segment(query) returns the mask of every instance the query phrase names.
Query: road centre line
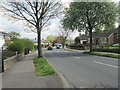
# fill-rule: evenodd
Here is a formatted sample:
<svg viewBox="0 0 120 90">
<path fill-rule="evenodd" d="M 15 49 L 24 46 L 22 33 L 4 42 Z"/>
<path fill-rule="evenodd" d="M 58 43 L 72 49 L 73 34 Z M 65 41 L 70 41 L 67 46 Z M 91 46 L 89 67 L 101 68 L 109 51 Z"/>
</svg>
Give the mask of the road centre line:
<svg viewBox="0 0 120 90">
<path fill-rule="evenodd" d="M 95 61 L 93 61 L 91 62 L 99 64 L 112 67 L 117 68 L 119 67 L 109 64 L 107 64 Z"/>
</svg>

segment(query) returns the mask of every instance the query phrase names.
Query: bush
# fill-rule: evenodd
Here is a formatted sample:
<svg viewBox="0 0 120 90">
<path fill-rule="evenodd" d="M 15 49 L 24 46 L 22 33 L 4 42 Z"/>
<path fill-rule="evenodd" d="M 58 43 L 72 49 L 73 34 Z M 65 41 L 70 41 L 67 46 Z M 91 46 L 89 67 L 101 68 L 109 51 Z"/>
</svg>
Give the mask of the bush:
<svg viewBox="0 0 120 90">
<path fill-rule="evenodd" d="M 69 45 L 70 50 L 71 49 L 84 50 L 85 46 L 84 48 L 84 45 L 78 44 L 71 44 L 73 45 Z"/>
<path fill-rule="evenodd" d="M 120 49 L 108 49 L 102 48 L 104 49 L 100 48 L 96 48 L 98 49 L 93 49 L 93 51 L 103 52 L 107 52 L 116 53 L 120 54 Z"/>
<path fill-rule="evenodd" d="M 27 53 L 28 55 L 29 51 L 33 51 L 34 49 L 34 45 L 32 41 L 28 39 L 16 39 L 18 40 L 13 40 L 13 42 L 8 45 L 8 50 L 10 50 L 16 52 L 17 50 L 18 54 L 21 54 L 23 51 L 26 55 Z"/>
<path fill-rule="evenodd" d="M 34 49 L 34 45 L 32 41 L 26 38 L 20 40 L 24 43 L 25 49 L 28 49 L 32 51 Z"/>
<path fill-rule="evenodd" d="M 16 50 L 18 54 L 21 54 L 24 50 L 25 46 L 24 48 L 24 43 L 20 40 L 16 40 L 14 41 L 8 45 L 8 50 L 10 50 L 16 52 Z"/>
<path fill-rule="evenodd" d="M 16 55 L 16 52 L 11 51 L 7 50 L 3 50 L 2 54 L 3 52 L 2 56 L 3 60 L 13 56 Z"/>
<path fill-rule="evenodd" d="M 23 42 L 24 46 L 24 54 L 27 55 L 29 53 L 31 53 L 29 52 L 34 50 L 34 45 L 32 41 L 26 38 L 20 40 Z"/>
</svg>

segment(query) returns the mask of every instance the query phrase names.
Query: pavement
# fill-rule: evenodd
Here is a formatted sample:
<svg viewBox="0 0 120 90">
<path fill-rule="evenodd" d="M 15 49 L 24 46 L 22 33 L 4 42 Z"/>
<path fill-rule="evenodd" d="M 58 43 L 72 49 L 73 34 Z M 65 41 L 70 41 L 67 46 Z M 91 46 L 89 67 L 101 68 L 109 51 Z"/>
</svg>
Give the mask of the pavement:
<svg viewBox="0 0 120 90">
<path fill-rule="evenodd" d="M 59 76 L 58 75 L 52 76 L 36 77 L 34 71 L 34 65 L 32 59 L 36 57 L 37 56 L 37 52 L 35 52 L 33 53 L 28 55 L 23 58 L 23 60 L 19 61 L 12 66 L 9 70 L 4 73 L 3 72 L 2 79 L 2 88 L 62 88 L 63 86 L 63 84 Z"/>
<path fill-rule="evenodd" d="M 46 49 L 44 54 L 46 59 L 47 58 L 50 63 L 60 72 L 71 85 L 76 88 L 109 88 L 118 88 L 118 59 L 111 58 L 107 57 L 96 56 L 84 54 L 81 52 L 72 52 L 62 49 L 57 49 L 53 48 L 54 49 L 49 51 L 47 50 Z"/>
</svg>

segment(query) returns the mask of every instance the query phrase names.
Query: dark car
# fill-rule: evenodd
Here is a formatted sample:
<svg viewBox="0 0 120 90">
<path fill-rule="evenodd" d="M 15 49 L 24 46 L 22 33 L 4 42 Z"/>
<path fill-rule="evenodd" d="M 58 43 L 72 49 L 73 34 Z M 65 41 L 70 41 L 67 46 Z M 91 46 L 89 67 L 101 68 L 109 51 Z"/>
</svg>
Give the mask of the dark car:
<svg viewBox="0 0 120 90">
<path fill-rule="evenodd" d="M 52 50 L 52 46 L 48 46 L 47 49 L 48 50 Z"/>
<path fill-rule="evenodd" d="M 60 45 L 56 45 L 56 49 L 60 49 Z"/>
</svg>

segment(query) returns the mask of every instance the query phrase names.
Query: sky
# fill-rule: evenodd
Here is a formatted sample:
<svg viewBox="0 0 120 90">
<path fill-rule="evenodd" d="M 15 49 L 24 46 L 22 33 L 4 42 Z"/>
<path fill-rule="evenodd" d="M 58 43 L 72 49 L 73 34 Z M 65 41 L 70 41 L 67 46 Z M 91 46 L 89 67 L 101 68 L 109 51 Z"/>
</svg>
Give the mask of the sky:
<svg viewBox="0 0 120 90">
<path fill-rule="evenodd" d="M 25 31 L 25 27 L 22 21 L 14 21 L 14 22 L 8 18 L 8 17 L 3 14 L 3 12 L 1 12 L 0 15 L 0 31 L 9 32 L 14 31 L 20 33 L 20 34 L 22 38 L 26 38 L 35 39 L 37 36 L 37 34 L 33 32 L 27 32 Z M 58 25 L 59 27 L 60 21 L 59 19 L 54 19 L 51 21 L 51 25 L 50 25 L 48 30 L 42 31 L 42 37 L 44 40 L 47 36 L 52 34 L 52 35 L 56 36 L 58 34 L 59 30 Z M 72 38 L 73 39 L 79 35 L 80 34 L 76 31 L 74 32 L 69 36 Z M 64 6 L 68 7 L 68 3 L 72 0 L 61 0 L 62 2 L 63 4 L 64 2 Z M 120 0 L 114 0 L 113 1 L 117 2 Z"/>
</svg>

